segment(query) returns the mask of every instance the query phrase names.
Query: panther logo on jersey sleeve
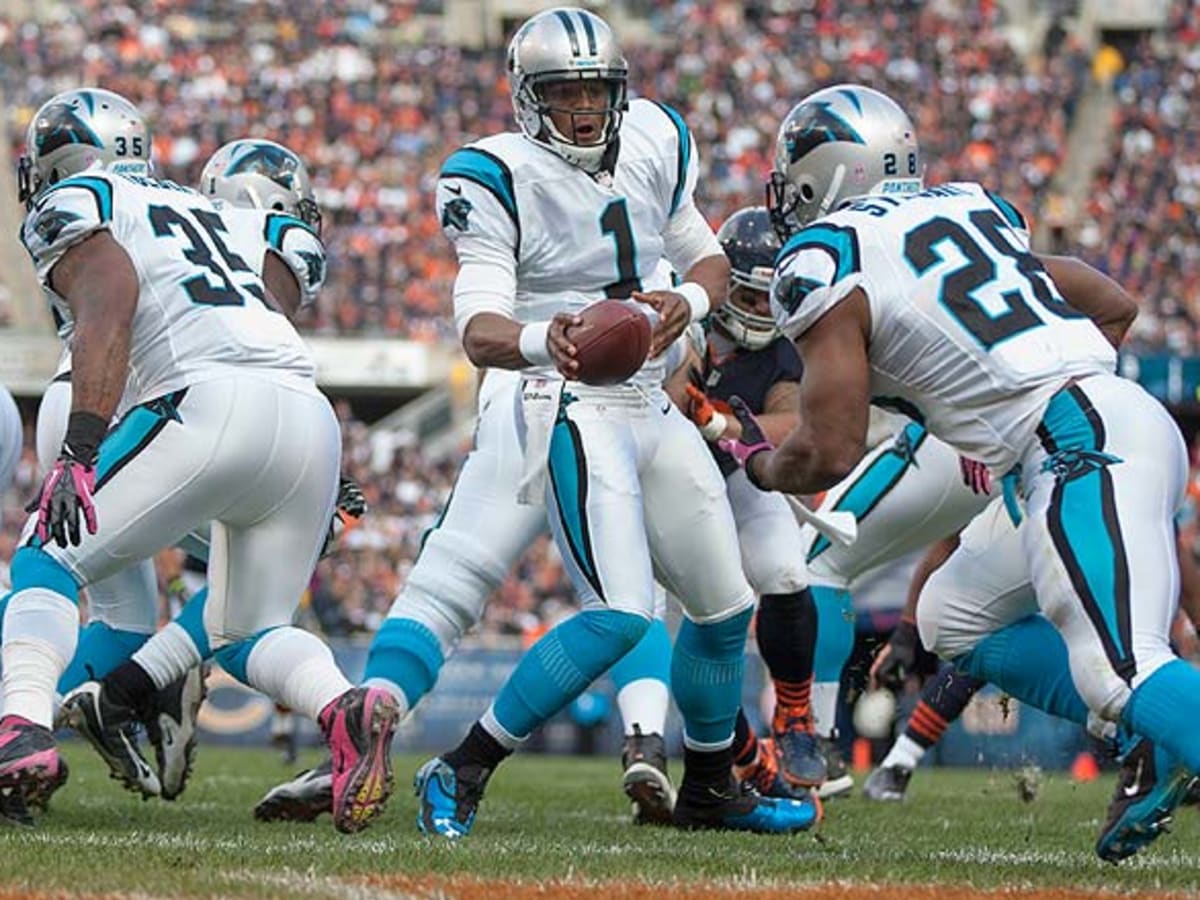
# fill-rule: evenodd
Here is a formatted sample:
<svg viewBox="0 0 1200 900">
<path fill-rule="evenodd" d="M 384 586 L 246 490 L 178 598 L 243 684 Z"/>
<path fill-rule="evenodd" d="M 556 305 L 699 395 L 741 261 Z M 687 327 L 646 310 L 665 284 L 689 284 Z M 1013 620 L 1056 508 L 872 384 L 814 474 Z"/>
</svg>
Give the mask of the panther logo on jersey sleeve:
<svg viewBox="0 0 1200 900">
<path fill-rule="evenodd" d="M 113 216 L 113 188 L 105 176 L 96 175 L 80 175 L 65 179 L 44 192 L 27 216 L 22 227 L 21 238 L 34 263 L 39 279 L 45 284 L 53 266 L 69 248 L 93 232 L 109 227 Z"/>
<path fill-rule="evenodd" d="M 265 217 L 262 235 L 269 247 L 279 255 L 292 271 L 301 289 L 301 305 L 306 306 L 314 303 L 325 281 L 327 272 L 327 260 L 324 246 L 318 235 L 310 225 L 300 219 L 284 213 L 270 212 Z M 249 212 L 235 209 L 233 215 L 245 214 Z"/>
<path fill-rule="evenodd" d="M 771 306 L 776 322 L 784 333 L 793 338 L 801 334 L 863 281 L 861 260 L 857 236 L 852 229 L 824 222 L 807 227 L 790 238 L 780 252 L 771 291 Z"/>
</svg>

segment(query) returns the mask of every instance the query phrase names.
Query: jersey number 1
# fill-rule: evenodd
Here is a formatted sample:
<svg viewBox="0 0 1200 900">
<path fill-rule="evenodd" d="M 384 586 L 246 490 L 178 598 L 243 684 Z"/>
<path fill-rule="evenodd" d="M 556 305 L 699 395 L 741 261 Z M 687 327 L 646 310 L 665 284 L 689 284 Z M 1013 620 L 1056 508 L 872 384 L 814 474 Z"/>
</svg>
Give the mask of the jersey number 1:
<svg viewBox="0 0 1200 900">
<path fill-rule="evenodd" d="M 625 198 L 620 198 L 612 201 L 606 206 L 600 218 L 601 232 L 607 235 L 611 234 L 616 246 L 618 280 L 604 287 L 606 298 L 628 299 L 633 291 L 640 291 L 643 285 L 637 275 L 636 256 L 631 225 Z"/>
</svg>

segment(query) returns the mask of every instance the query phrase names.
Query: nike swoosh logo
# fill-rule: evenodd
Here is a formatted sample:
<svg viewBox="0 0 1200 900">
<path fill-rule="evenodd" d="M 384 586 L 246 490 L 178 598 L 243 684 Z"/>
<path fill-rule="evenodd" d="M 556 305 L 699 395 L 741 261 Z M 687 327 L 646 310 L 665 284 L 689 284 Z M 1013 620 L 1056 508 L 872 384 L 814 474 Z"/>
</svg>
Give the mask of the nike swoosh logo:
<svg viewBox="0 0 1200 900">
<path fill-rule="evenodd" d="M 139 776 L 144 780 L 148 780 L 152 773 L 147 765 L 141 760 L 140 756 L 133 747 L 126 736 L 122 734 L 121 739 L 131 760 L 133 761 Z"/>
<path fill-rule="evenodd" d="M 462 195 L 462 189 L 460 186 L 449 184 L 447 184 L 446 187 L 449 192 L 456 195 Z"/>
<path fill-rule="evenodd" d="M 1143 771 L 1144 763 L 1144 759 L 1139 759 L 1138 764 L 1132 784 L 1123 789 L 1124 796 L 1129 797 L 1134 797 L 1141 791 L 1141 787 L 1140 783 Z"/>
<path fill-rule="evenodd" d="M 667 402 L 664 406 L 661 411 L 665 415 L 669 413 L 671 407 L 671 403 Z"/>
</svg>

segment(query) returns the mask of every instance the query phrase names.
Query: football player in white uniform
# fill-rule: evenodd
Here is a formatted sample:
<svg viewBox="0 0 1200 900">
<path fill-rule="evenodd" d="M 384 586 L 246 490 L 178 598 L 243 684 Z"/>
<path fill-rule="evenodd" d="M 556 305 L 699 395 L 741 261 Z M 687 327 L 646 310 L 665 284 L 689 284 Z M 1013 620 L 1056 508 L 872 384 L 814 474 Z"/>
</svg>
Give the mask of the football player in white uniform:
<svg viewBox="0 0 1200 900">
<path fill-rule="evenodd" d="M 1109 295 L 1104 277 L 1069 260 L 1031 254 L 1024 220 L 1010 204 L 973 183 L 947 184 L 920 191 L 916 137 L 907 116 L 886 96 L 862 87 L 842 86 L 821 91 L 794 107 L 779 131 L 776 166 L 783 207 L 801 227 L 782 250 L 771 295 L 778 322 L 796 339 L 807 369 L 801 397 L 802 424 L 776 449 L 752 431 L 730 447 L 760 486 L 797 491 L 818 491 L 844 478 L 862 455 L 868 407 L 873 396 L 897 398 L 923 419 L 931 432 L 997 474 L 1020 473 L 1026 515 L 1018 535 L 1045 620 L 1022 609 L 991 610 L 967 631 L 917 610 L 922 638 L 965 670 L 1041 707 L 1083 723 L 1088 709 L 1154 741 L 1152 789 L 1122 811 L 1097 849 L 1106 859 L 1128 854 L 1153 839 L 1200 765 L 1200 673 L 1172 654 L 1167 633 L 1179 592 L 1172 522 L 1186 479 L 1186 457 L 1179 431 L 1165 410 L 1138 386 L 1114 375 L 1115 352 L 1106 332 L 1083 313 Z M 1063 282 L 1078 310 L 1065 302 L 1057 282 Z"/>
<path fill-rule="evenodd" d="M 284 264 L 267 256 L 262 278 L 228 242 L 229 228 L 217 206 L 199 194 L 171 183 L 87 168 L 96 157 L 96 143 L 87 124 L 87 97 L 43 105 L 30 124 L 21 190 L 29 210 L 21 235 L 60 317 L 72 327 L 72 410 L 60 455 L 44 481 L 13 565 L 13 593 L 5 614 L 3 645 L 5 716 L 0 722 L 0 782 L 26 795 L 60 779 L 62 765 L 50 732 L 55 684 L 75 650 L 78 588 L 147 556 L 212 521 L 211 595 L 204 614 L 208 639 L 219 647 L 287 622 L 322 544 L 336 494 L 339 441 L 336 417 L 314 385 L 311 357 L 291 325 L 270 307 L 266 293 L 291 275 Z M 387 756 L 396 710 L 386 693 L 350 687 L 321 641 L 297 631 L 286 639 L 257 641 L 247 661 L 248 680 L 257 687 L 319 718 L 336 760 L 335 823 L 344 830 L 359 830 L 377 814 L 391 787 Z M 129 410 L 111 432 L 108 425 L 124 394 Z M 304 565 L 288 560 L 300 548 Z"/>
<path fill-rule="evenodd" d="M 107 760 L 115 776 L 131 789 L 173 800 L 184 789 L 195 752 L 194 719 L 203 695 L 201 663 L 215 656 L 232 676 L 246 683 L 246 663 L 256 643 L 266 638 L 267 631 L 216 650 L 209 643 L 204 624 L 208 587 L 198 590 L 171 623 L 137 650 L 124 665 L 95 665 L 91 654 L 79 653 L 59 685 L 65 693 L 85 678 L 102 677 L 110 695 L 122 695 L 145 726 L 158 763 L 157 792 L 133 734 L 104 726 L 96 708 L 99 686 L 89 683 L 80 690 L 91 695 L 87 703 L 76 697 L 73 723 Z M 324 249 L 319 238 L 320 216 L 303 162 L 288 149 L 270 141 L 251 139 L 233 141 L 219 149 L 202 169 L 200 192 L 218 201 L 229 228 L 229 246 L 248 249 L 246 261 L 261 273 L 268 255 L 286 264 L 287 274 L 276 283 L 270 297 L 288 317 L 315 301 L 324 277 Z M 333 524 L 346 514 L 360 515 L 366 506 L 352 480 L 341 478 Z M 186 536 L 183 545 L 192 555 L 208 560 L 210 531 L 207 526 Z M 158 684 L 182 666 L 190 673 L 176 692 L 145 693 L 149 681 Z M 290 640 L 290 624 L 271 636 L 271 641 Z"/>
<path fill-rule="evenodd" d="M 673 652 L 672 686 L 685 723 L 685 772 L 673 818 L 680 826 L 792 831 L 808 827 L 818 818 L 813 803 L 760 798 L 735 786 L 729 767 L 753 593 L 742 575 L 733 523 L 720 474 L 695 430 L 662 392 L 662 354 L 690 322 L 702 318 L 726 291 L 729 264 L 691 197 L 697 171 L 693 139 L 675 111 L 646 100 L 626 101 L 627 67 L 607 24 L 586 9 L 564 8 L 539 13 L 521 26 L 509 45 L 508 68 L 519 132 L 494 135 L 454 152 L 443 166 L 437 189 L 437 211 L 459 259 L 454 311 L 467 354 L 477 365 L 525 371 L 519 408 L 524 454 L 523 499 L 545 499 L 551 526 L 585 609 L 554 629 L 527 653 L 488 711 L 456 749 L 423 765 L 417 775 L 421 830 L 454 838 L 470 831 L 488 776 L 530 733 L 641 640 L 654 614 L 654 573 L 683 603 L 687 614 Z M 596 388 L 574 379 L 577 365 L 568 335 L 582 308 L 606 297 L 640 299 L 658 312 L 648 364 L 627 382 Z M 664 256 L 685 279 L 675 290 L 656 272 Z"/>
<path fill-rule="evenodd" d="M 798 796 L 825 781 L 826 767 L 814 734 L 810 702 L 817 623 L 802 553 L 802 535 L 795 515 L 783 497 L 751 486 L 732 458 L 716 448 L 717 439 L 739 435 L 737 418 L 729 414 L 728 400 L 735 395 L 745 399 L 766 431 L 781 440 L 796 423 L 801 365 L 793 344 L 780 333 L 769 313 L 769 285 L 780 242 L 764 206 L 736 210 L 721 226 L 716 235 L 732 266 L 727 301 L 715 310 L 698 334 L 686 365 L 673 374 L 669 383 L 673 397 L 706 438 L 723 475 L 737 530 L 744 572 L 759 598 L 755 629 L 757 643 L 775 690 L 775 707 L 769 736 L 760 741 L 745 715 L 739 715 L 735 735 L 735 774 L 770 796 Z"/>
</svg>

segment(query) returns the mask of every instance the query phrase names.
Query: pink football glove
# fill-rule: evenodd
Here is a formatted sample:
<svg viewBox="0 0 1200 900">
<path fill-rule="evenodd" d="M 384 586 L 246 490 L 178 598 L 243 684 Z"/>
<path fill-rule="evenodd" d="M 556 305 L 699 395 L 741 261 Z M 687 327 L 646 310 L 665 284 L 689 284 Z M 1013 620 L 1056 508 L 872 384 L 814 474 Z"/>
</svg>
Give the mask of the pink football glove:
<svg viewBox="0 0 1200 900">
<path fill-rule="evenodd" d="M 739 466 L 745 470 L 750 482 L 761 489 L 765 489 L 757 480 L 748 464 L 750 459 L 758 453 L 774 450 L 774 446 L 766 437 L 754 416 L 741 397 L 735 396 L 730 398 L 730 408 L 741 425 L 742 435 L 740 439 L 722 439 L 717 442 L 720 449 L 732 456 Z"/>
<path fill-rule="evenodd" d="M 97 530 L 97 519 L 93 499 L 95 487 L 95 470 L 93 466 L 75 459 L 65 449 L 43 481 L 36 500 L 29 512 L 37 512 L 36 536 L 44 544 L 52 538 L 61 547 L 80 544 L 81 539 L 79 518 L 81 513 L 88 532 L 94 534 Z"/>
<path fill-rule="evenodd" d="M 986 495 L 991 493 L 990 472 L 984 463 L 960 455 L 960 468 L 964 484 L 970 488 L 976 494 L 982 494 Z"/>
</svg>

